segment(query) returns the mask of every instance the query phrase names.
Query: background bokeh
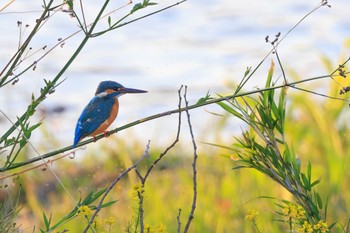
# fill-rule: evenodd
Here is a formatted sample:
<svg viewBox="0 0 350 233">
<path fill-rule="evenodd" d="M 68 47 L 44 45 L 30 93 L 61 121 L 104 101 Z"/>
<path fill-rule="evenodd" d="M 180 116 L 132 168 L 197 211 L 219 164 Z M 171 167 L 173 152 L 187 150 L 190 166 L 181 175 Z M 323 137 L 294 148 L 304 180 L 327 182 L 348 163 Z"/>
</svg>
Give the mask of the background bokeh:
<svg viewBox="0 0 350 233">
<path fill-rule="evenodd" d="M 178 100 L 177 90 L 183 85 L 188 85 L 188 100 L 193 104 L 209 91 L 212 96 L 219 94 L 232 94 L 234 86 L 242 78 L 247 66 L 255 67 L 272 48 L 264 39 L 268 34 L 272 39 L 279 31 L 283 36 L 302 18 L 320 2 L 299 0 L 292 1 L 254 0 L 235 2 L 228 0 L 190 0 L 173 8 L 91 40 L 65 74 L 66 80 L 43 102 L 32 121 L 43 121 L 42 126 L 32 136 L 31 141 L 41 154 L 72 144 L 75 124 L 82 110 L 92 97 L 99 82 L 105 80 L 115 80 L 126 86 L 148 90 L 147 94 L 122 96 L 119 116 L 112 126 L 116 127 L 147 116 L 177 108 Z M 230 152 L 207 145 L 206 142 L 230 146 L 245 126 L 235 118 L 213 114 L 223 112 L 219 107 L 213 105 L 191 111 L 191 117 L 200 156 L 198 163 L 199 185 L 198 206 L 191 232 L 253 232 L 252 225 L 244 219 L 248 209 L 255 208 L 260 212 L 258 225 L 266 232 L 286 232 L 286 226 L 280 225 L 275 211 L 279 210 L 274 200 L 257 198 L 261 196 L 291 199 L 291 195 L 272 181 L 255 171 L 242 170 L 232 171 L 233 162 L 227 158 Z M 287 124 L 288 138 L 300 156 L 304 169 L 309 159 L 314 166 L 313 174 L 316 178 L 321 177 L 320 191 L 323 199 L 330 198 L 329 213 L 331 221 L 347 222 L 350 194 L 346 189 L 350 179 L 347 142 L 349 138 L 346 103 L 325 99 L 290 89 L 287 107 Z M 82 150 L 78 150 L 72 160 L 66 158 L 54 163 L 53 168 L 59 178 L 75 200 L 98 188 L 106 187 L 118 174 L 143 154 L 147 141 L 151 140 L 150 158 L 140 165 L 142 172 L 174 139 L 177 127 L 177 115 L 172 115 L 136 126 L 89 145 Z M 331 8 L 323 7 L 308 17 L 285 39 L 278 49 L 288 80 L 301 79 L 327 74 L 349 55 L 349 19 L 350 5 L 347 0 L 330 1 Z M 192 183 L 191 164 L 192 148 L 187 124 L 183 123 L 179 144 L 166 157 L 153 172 L 146 186 L 146 222 L 154 226 L 165 224 L 170 232 L 175 232 L 178 207 L 183 209 L 183 216 L 188 215 L 191 202 Z M 54 221 L 75 206 L 54 175 L 48 170 L 37 169 L 20 176 L 18 180 L 4 181 L 11 186 L 12 202 L 20 195 L 21 210 L 18 220 L 28 232 L 32 232 L 33 225 L 42 226 L 42 212 L 53 213 Z M 0 108 L 11 120 L 21 115 L 31 100 L 32 93 L 37 96 L 44 83 L 43 79 L 52 79 L 70 57 L 83 36 L 81 32 L 54 50 L 44 59 L 38 63 L 35 70 L 26 72 L 15 86 L 9 85 L 0 89 Z M 29 0 L 14 2 L 0 14 L 0 67 L 4 66 L 18 48 L 19 38 L 25 38 L 29 30 L 20 33 L 17 21 L 33 26 L 41 8 L 41 1 Z M 114 232 L 123 232 L 127 225 L 135 220 L 137 202 L 134 198 L 132 186 L 139 181 L 134 173 L 130 173 L 113 191 L 109 199 L 119 201 L 101 214 L 101 218 L 113 217 L 118 222 Z M 75 20 L 65 13 L 58 12 L 39 32 L 32 45 L 32 51 L 39 51 L 22 64 L 30 64 L 44 53 L 39 49 L 46 45 L 50 48 L 61 38 L 65 38 L 78 30 Z M 246 86 L 245 90 L 263 87 L 272 56 L 264 63 Z M 328 80 L 316 82 L 308 86 L 322 93 L 337 95 L 339 87 Z M 89 23 L 102 1 L 83 1 Z M 165 0 L 140 12 L 131 19 L 176 2 Z M 81 219 L 77 218 L 67 226 L 72 232 L 81 232 Z M 131 4 L 111 15 L 115 21 L 131 9 Z M 12 125 L 0 115 L 0 133 Z M 128 2 L 114 1 L 109 8 L 109 12 L 124 5 Z M 23 158 L 35 157 L 29 148 L 23 152 Z M 274 78 L 281 81 L 281 72 L 277 66 Z M 105 28 L 108 22 L 105 18 L 98 26 L 99 30 Z M 23 187 L 19 193 L 19 183 Z"/>
</svg>

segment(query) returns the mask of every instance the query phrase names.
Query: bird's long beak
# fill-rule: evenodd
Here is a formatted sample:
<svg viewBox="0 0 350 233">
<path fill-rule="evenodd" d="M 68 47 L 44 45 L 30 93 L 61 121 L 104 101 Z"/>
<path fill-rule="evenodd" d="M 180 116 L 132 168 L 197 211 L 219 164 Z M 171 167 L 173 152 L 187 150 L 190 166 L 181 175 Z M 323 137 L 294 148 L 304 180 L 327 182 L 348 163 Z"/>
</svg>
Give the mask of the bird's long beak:
<svg viewBox="0 0 350 233">
<path fill-rule="evenodd" d="M 128 88 L 126 88 L 126 87 L 122 89 L 118 92 L 123 93 L 147 93 L 147 91 L 138 89 Z"/>
</svg>

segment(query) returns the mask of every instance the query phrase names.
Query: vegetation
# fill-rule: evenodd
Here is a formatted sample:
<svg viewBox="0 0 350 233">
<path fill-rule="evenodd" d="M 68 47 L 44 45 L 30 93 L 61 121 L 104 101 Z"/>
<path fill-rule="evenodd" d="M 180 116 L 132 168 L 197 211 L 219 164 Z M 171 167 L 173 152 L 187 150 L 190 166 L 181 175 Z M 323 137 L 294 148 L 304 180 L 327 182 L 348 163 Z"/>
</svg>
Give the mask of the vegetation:
<svg viewBox="0 0 350 233">
<path fill-rule="evenodd" d="M 125 21 L 129 16 L 156 4 L 145 0 L 132 6 L 129 13 L 115 21 L 105 11 L 109 1 L 105 1 L 94 22 L 87 25 L 82 4 L 78 11 L 71 1 L 64 1 L 69 13 L 74 17 L 85 36 L 71 58 L 53 80 L 46 80 L 39 97 L 32 96 L 32 101 L 21 117 L 9 119 L 11 126 L 0 134 L 0 159 L 3 184 L 1 188 L 0 232 L 210 232 L 350 232 L 350 192 L 348 188 L 350 164 L 347 158 L 350 153 L 348 145 L 349 135 L 347 95 L 350 88 L 347 69 L 348 58 L 342 58 L 340 65 L 323 58 L 328 74 L 303 80 L 295 73 L 292 81 L 288 79 L 277 47 L 289 33 L 283 36 L 279 32 L 272 41 L 266 36 L 266 40 L 273 49 L 256 68 L 248 68 L 242 78 L 230 95 L 213 97 L 209 93 L 193 105 L 187 101 L 187 86 L 179 88 L 177 109 L 147 117 L 110 131 L 110 138 L 119 148 L 107 147 L 102 143 L 97 152 L 87 150 L 84 158 L 78 161 L 61 159 L 68 156 L 73 158 L 75 153 L 70 146 L 41 155 L 30 142 L 31 133 L 36 130 L 44 130 L 40 123 L 31 124 L 30 120 L 44 99 L 52 95 L 62 81 L 62 74 L 77 56 L 88 40 L 135 21 Z M 147 121 L 154 120 L 170 114 L 178 114 L 177 131 L 167 146 L 155 148 L 133 140 L 131 145 L 112 134 Z M 229 145 L 218 137 L 214 142 L 198 143 L 200 135 L 192 126 L 191 109 L 217 103 L 223 110 L 220 120 L 209 129 L 218 135 L 223 128 L 228 127 L 230 118 L 242 120 L 242 134 L 236 136 Z M 45 54 L 25 68 L 21 66 L 31 40 L 49 18 L 61 5 L 54 6 L 54 1 L 44 1 L 42 14 L 33 30 L 0 73 L 0 88 L 17 82 L 26 71 L 34 68 L 39 61 L 45 58 Z M 245 86 L 268 57 L 273 59 L 263 88 L 245 91 Z M 329 93 L 321 94 L 309 86 L 305 88 L 300 84 L 313 83 L 320 79 Z M 107 17 L 108 27 L 96 32 L 94 27 L 103 17 Z M 192 142 L 184 144 L 179 141 L 179 136 L 189 132 Z M 323 0 L 312 12 L 329 4 Z M 277 78 L 275 74 L 276 66 L 281 70 L 281 77 Z M 78 145 L 82 146 L 91 143 L 94 139 L 88 139 Z M 38 155 L 32 159 L 27 159 L 32 152 Z M 135 20 L 153 15 L 158 11 L 145 16 L 141 16 Z M 168 9 L 186 1 L 182 1 L 164 9 Z M 185 123 L 188 132 L 182 132 Z M 1 109 L 1 115 L 8 116 Z M 97 141 L 105 135 L 99 135 Z M 318 98 L 311 99 L 311 94 Z"/>
</svg>

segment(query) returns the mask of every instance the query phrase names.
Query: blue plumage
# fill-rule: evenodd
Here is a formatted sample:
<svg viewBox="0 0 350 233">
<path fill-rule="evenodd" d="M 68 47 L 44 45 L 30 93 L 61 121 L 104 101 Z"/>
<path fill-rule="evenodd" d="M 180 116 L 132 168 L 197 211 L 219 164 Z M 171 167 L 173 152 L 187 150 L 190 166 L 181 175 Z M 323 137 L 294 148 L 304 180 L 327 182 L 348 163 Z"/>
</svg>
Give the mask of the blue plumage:
<svg viewBox="0 0 350 233">
<path fill-rule="evenodd" d="M 75 135 L 73 147 L 75 147 L 80 140 L 95 131 L 101 124 L 107 120 L 110 114 L 112 107 L 115 102 L 114 98 L 107 95 L 108 96 L 102 97 L 95 96 L 90 102 L 84 109 L 81 115 L 78 120 L 75 131 Z"/>
<path fill-rule="evenodd" d="M 129 88 L 127 88 L 116 82 L 112 81 L 102 81 L 99 85 L 96 91 L 95 96 L 84 109 L 78 120 L 75 131 L 75 135 L 73 144 L 73 148 L 77 146 L 78 142 L 85 137 L 90 136 L 94 136 L 101 132 L 105 131 L 115 118 L 118 112 L 118 107 L 119 107 L 117 98 L 124 94 L 129 93 L 144 93 L 148 91 Z"/>
</svg>

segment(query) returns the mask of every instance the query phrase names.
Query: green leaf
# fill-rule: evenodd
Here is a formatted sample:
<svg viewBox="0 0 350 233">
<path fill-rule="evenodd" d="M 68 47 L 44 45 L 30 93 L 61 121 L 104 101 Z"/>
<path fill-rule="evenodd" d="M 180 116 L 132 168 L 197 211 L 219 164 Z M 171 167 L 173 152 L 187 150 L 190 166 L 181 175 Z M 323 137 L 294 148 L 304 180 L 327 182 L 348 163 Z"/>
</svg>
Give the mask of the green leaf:
<svg viewBox="0 0 350 233">
<path fill-rule="evenodd" d="M 272 59 L 271 64 L 268 74 L 267 79 L 265 84 L 265 88 L 271 87 L 271 84 L 274 71 L 274 63 Z M 264 99 L 264 103 L 267 103 L 269 93 L 271 92 L 269 91 L 265 91 L 263 94 L 264 98 L 262 99 Z"/>
<path fill-rule="evenodd" d="M 311 190 L 310 182 L 304 173 L 301 173 L 301 177 L 305 188 L 306 189 L 309 191 Z"/>
<path fill-rule="evenodd" d="M 104 208 L 112 205 L 117 202 L 116 199 L 115 201 L 111 201 L 103 204 L 102 203 L 101 208 Z"/>
<path fill-rule="evenodd" d="M 42 123 L 43 122 L 40 122 L 30 127 L 28 130 L 32 132 L 34 130 L 39 127 Z"/>
<path fill-rule="evenodd" d="M 138 4 L 135 4 L 130 13 L 131 14 L 132 14 L 137 11 L 143 8 L 143 5 L 140 3 L 136 3 Z"/>
<path fill-rule="evenodd" d="M 251 68 L 253 67 L 247 67 L 245 73 L 244 74 L 244 78 L 248 76 L 251 71 Z"/>
<path fill-rule="evenodd" d="M 310 186 L 312 187 L 316 185 L 322 181 L 319 179 L 315 180 L 317 181 L 312 182 Z"/>
<path fill-rule="evenodd" d="M 308 163 L 307 172 L 308 180 L 311 181 L 311 171 L 312 167 L 311 169 L 311 164 L 309 160 Z"/>
<path fill-rule="evenodd" d="M 45 226 L 47 230 L 50 228 L 51 221 L 52 217 L 52 213 L 50 213 L 50 215 L 49 220 L 47 217 L 44 211 L 43 213 L 43 217 Z"/>
<path fill-rule="evenodd" d="M 322 200 L 319 194 L 315 192 L 315 198 L 317 202 L 318 207 L 321 209 L 323 208 L 323 205 Z"/>
<path fill-rule="evenodd" d="M 234 167 L 233 166 L 232 170 L 236 170 L 244 168 L 252 168 L 252 166 L 249 166 L 242 165 Z"/>
<path fill-rule="evenodd" d="M 112 17 L 108 16 L 108 24 L 110 28 L 111 26 L 111 18 Z"/>
<path fill-rule="evenodd" d="M 244 117 L 241 115 L 243 114 L 241 114 L 225 103 L 221 102 L 216 103 L 226 111 L 231 114 L 239 118 L 240 119 L 245 121 Z"/>
<path fill-rule="evenodd" d="M 16 138 L 14 137 L 13 137 L 9 139 L 5 139 L 5 146 L 7 146 L 11 145 L 15 142 Z"/>
<path fill-rule="evenodd" d="M 107 188 L 104 188 L 98 191 L 92 195 L 92 203 L 94 201 L 98 198 L 105 193 L 106 189 Z"/>
<path fill-rule="evenodd" d="M 146 8 L 148 6 L 156 5 L 158 3 L 153 2 L 149 2 L 149 0 L 144 0 L 143 3 L 139 3 L 135 4 L 133 8 L 130 12 L 130 14 L 132 14 L 137 11 L 141 9 Z"/>
<path fill-rule="evenodd" d="M 27 144 L 27 140 L 24 138 L 23 138 L 19 141 L 20 147 L 21 148 L 22 148 Z"/>
<path fill-rule="evenodd" d="M 88 204 L 92 203 L 91 199 L 93 195 L 93 192 L 90 192 L 80 204 L 81 205 L 90 205 Z"/>
<path fill-rule="evenodd" d="M 66 2 L 68 5 L 70 10 L 73 10 L 73 0 L 66 0 Z"/>
<path fill-rule="evenodd" d="M 209 91 L 207 91 L 206 96 L 199 99 L 196 104 L 199 104 L 204 103 L 208 100 L 211 99 L 210 96 Z"/>
</svg>

